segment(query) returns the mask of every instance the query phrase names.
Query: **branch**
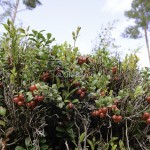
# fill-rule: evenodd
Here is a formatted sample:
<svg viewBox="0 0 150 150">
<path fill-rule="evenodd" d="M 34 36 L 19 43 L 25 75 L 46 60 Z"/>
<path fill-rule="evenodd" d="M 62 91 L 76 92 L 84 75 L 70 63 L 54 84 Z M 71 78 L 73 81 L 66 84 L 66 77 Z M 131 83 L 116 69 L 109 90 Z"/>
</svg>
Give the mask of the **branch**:
<svg viewBox="0 0 150 150">
<path fill-rule="evenodd" d="M 17 13 L 23 11 L 27 10 L 27 8 L 19 10 L 18 9 Z"/>
<path fill-rule="evenodd" d="M 128 135 L 127 122 L 127 118 L 125 123 L 126 129 L 126 134 L 127 146 L 128 150 L 130 150 L 129 142 Z"/>
<path fill-rule="evenodd" d="M 65 143 L 67 150 L 69 150 L 69 147 L 67 141 Z"/>
</svg>

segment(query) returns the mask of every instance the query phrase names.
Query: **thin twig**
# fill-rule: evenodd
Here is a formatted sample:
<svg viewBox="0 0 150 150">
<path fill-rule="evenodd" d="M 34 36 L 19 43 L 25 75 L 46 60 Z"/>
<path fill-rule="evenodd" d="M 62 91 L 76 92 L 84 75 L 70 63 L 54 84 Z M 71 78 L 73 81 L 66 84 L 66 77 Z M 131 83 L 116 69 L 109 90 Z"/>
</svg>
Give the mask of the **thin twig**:
<svg viewBox="0 0 150 150">
<path fill-rule="evenodd" d="M 65 143 L 67 150 L 69 150 L 69 147 L 67 141 Z"/>
<path fill-rule="evenodd" d="M 126 128 L 126 136 L 127 146 L 128 150 L 130 150 L 129 142 L 128 135 L 128 131 L 127 122 L 127 118 L 125 122 Z"/>
<path fill-rule="evenodd" d="M 20 137 L 19 139 L 11 143 L 5 144 L 8 146 L 14 145 L 16 143 L 20 140 L 22 139 Z"/>
<path fill-rule="evenodd" d="M 136 137 L 135 138 L 137 141 L 139 145 L 142 149 L 142 150 L 146 150 L 148 149 L 144 147 L 139 141 Z"/>
</svg>

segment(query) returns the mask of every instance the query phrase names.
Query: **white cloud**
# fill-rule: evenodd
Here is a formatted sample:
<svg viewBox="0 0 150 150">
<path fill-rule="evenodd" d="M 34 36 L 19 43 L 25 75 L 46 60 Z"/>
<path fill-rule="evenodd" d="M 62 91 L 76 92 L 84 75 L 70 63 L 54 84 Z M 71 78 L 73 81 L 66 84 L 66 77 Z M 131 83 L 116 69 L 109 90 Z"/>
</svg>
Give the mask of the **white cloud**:
<svg viewBox="0 0 150 150">
<path fill-rule="evenodd" d="M 107 12 L 116 13 L 122 12 L 131 8 L 131 4 L 132 0 L 106 0 L 106 1 L 103 8 L 102 9 L 103 12 Z"/>
</svg>

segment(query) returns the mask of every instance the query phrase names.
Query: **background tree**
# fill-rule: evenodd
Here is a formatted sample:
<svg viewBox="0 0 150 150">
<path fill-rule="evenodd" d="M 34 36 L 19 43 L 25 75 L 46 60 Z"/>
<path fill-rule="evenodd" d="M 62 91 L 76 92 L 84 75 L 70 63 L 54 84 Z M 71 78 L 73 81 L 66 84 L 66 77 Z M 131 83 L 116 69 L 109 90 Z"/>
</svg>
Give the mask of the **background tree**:
<svg viewBox="0 0 150 150">
<path fill-rule="evenodd" d="M 147 50 L 148 52 L 149 64 L 150 62 L 150 50 L 149 46 L 148 33 L 150 25 L 150 0 L 133 0 L 131 6 L 132 7 L 131 10 L 127 11 L 125 11 L 125 16 L 129 18 L 130 19 L 134 19 L 134 25 L 131 26 L 131 25 L 126 28 L 124 34 L 123 32 L 123 37 L 127 38 L 131 38 L 135 39 L 140 38 L 144 35 L 145 38 Z M 143 33 L 142 35 L 142 31 L 144 31 L 144 34 Z"/>
<path fill-rule="evenodd" d="M 21 1 L 19 0 L 0 0 L 0 5 L 3 10 L 3 12 L 4 13 L 0 14 L 0 20 L 1 22 L 5 20 L 5 19 L 9 17 L 14 24 L 15 22 L 17 13 L 21 11 L 21 10 L 17 10 L 19 9 L 19 5 Z M 26 9 L 22 9 L 24 10 L 28 9 L 31 10 L 37 7 L 37 5 L 41 5 L 41 2 L 38 0 L 23 0 L 23 3 L 26 7 Z"/>
</svg>

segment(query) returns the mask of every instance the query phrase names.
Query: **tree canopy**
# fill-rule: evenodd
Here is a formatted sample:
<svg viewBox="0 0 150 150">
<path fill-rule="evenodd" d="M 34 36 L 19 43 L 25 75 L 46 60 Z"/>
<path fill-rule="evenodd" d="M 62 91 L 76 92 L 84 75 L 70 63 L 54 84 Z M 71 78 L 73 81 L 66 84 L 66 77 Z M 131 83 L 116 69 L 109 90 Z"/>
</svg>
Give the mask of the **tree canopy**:
<svg viewBox="0 0 150 150">
<path fill-rule="evenodd" d="M 18 12 L 19 5 L 21 1 L 19 0 L 0 0 L 0 5 L 3 10 L 3 11 L 0 15 L 0 20 L 1 22 L 5 20 L 6 18 L 10 17 L 13 23 L 14 21 L 15 23 L 16 16 L 19 11 Z M 38 0 L 23 0 L 23 4 L 27 7 L 25 8 L 31 10 L 33 9 L 37 7 L 37 6 L 43 4 Z"/>
<path fill-rule="evenodd" d="M 148 53 L 149 57 L 149 62 L 150 60 L 150 53 L 149 46 L 148 35 L 147 35 L 150 28 L 150 0 L 133 0 L 131 5 L 131 9 L 127 11 L 125 11 L 125 16 L 129 18 L 129 19 L 133 19 L 134 21 L 134 25 L 130 25 L 126 28 L 124 33 L 123 34 L 122 33 L 123 37 L 127 38 L 131 38 L 135 39 L 140 38 L 144 35 L 146 43 Z M 144 34 L 141 32 L 144 31 Z"/>
<path fill-rule="evenodd" d="M 131 10 L 127 11 L 125 11 L 125 16 L 129 18 L 130 19 L 134 19 L 134 21 L 135 25 L 130 26 L 125 29 L 125 33 L 124 36 L 127 37 L 133 38 L 135 39 L 141 37 L 142 33 L 141 35 L 140 28 L 142 28 L 142 29 L 146 27 L 146 29 L 149 29 L 150 25 L 150 0 L 133 0 L 132 4 L 130 5 L 132 6 Z"/>
<path fill-rule="evenodd" d="M 37 5 L 41 5 L 42 3 L 38 0 L 23 0 L 23 4 L 25 4 L 28 9 L 33 9 L 37 7 Z"/>
</svg>

